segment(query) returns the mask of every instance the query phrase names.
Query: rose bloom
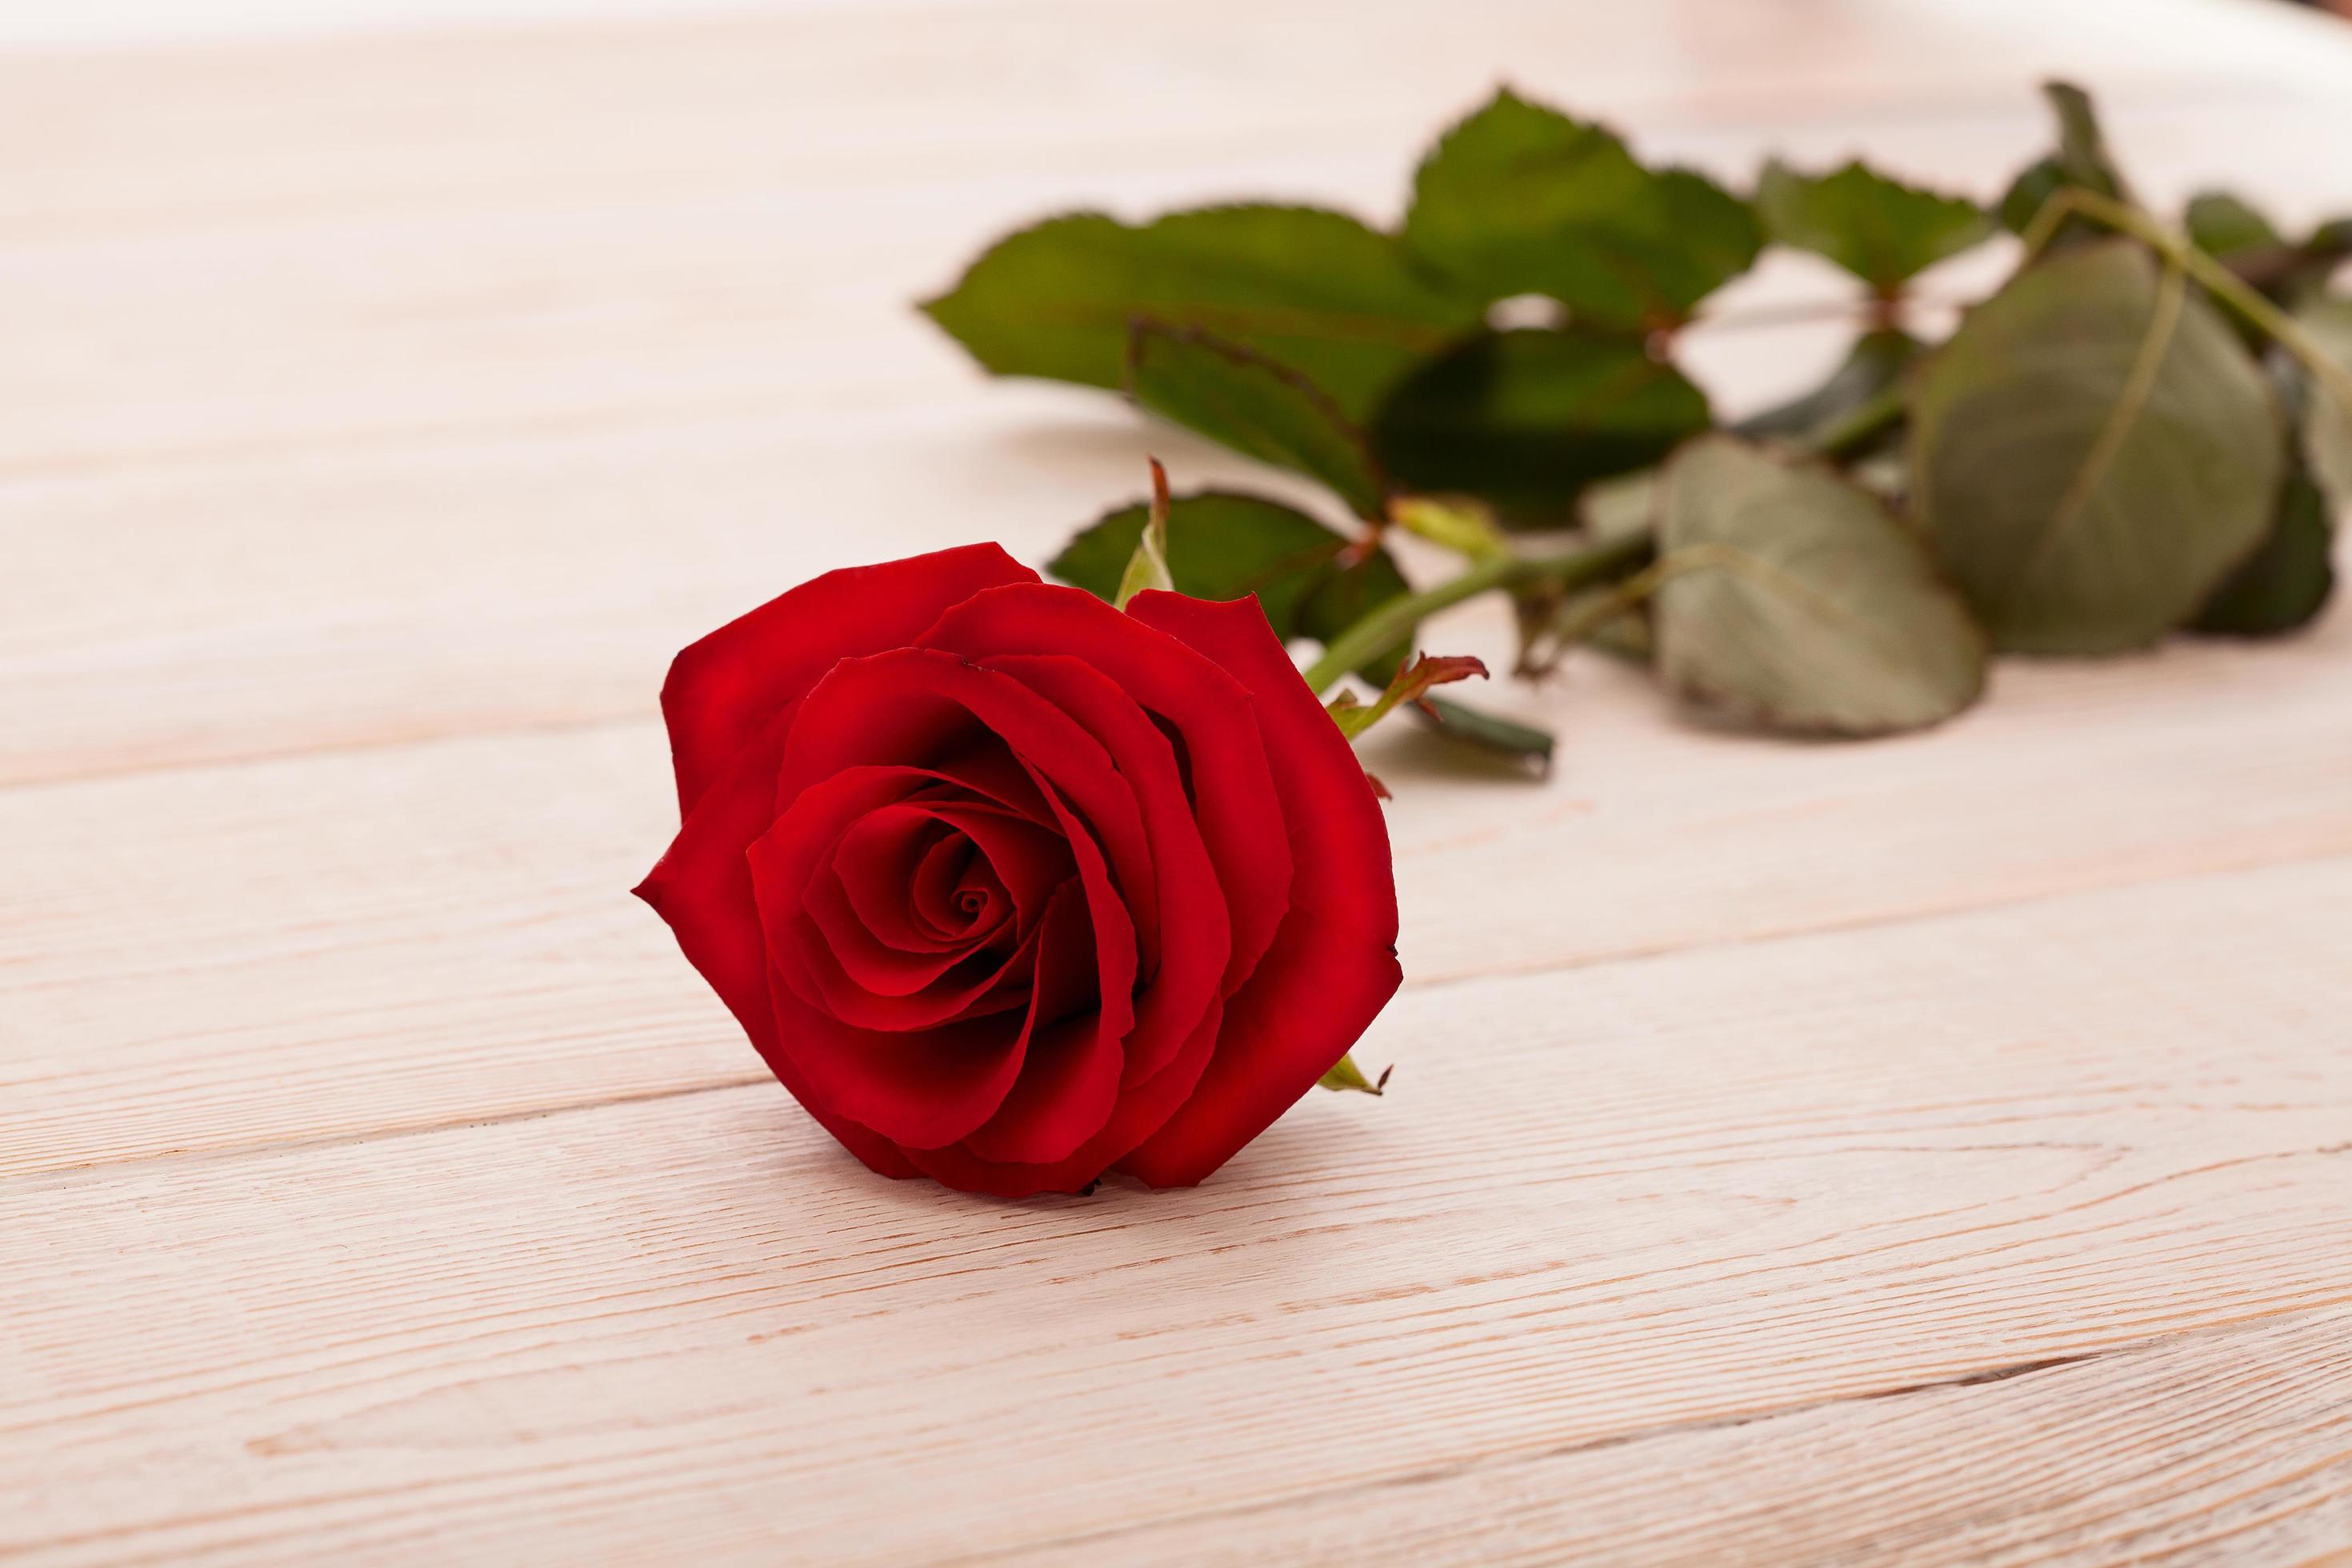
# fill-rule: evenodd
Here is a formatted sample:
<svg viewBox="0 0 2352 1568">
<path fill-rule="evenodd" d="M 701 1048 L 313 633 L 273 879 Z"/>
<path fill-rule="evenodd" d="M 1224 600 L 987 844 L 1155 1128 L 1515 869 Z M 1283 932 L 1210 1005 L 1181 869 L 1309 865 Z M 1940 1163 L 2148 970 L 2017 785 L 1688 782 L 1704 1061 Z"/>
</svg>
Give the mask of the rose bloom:
<svg viewBox="0 0 2352 1568">
<path fill-rule="evenodd" d="M 1148 591 L 1121 611 L 1078 589 L 1045 584 L 993 544 L 824 574 L 719 629 L 677 657 L 663 692 L 683 826 L 637 893 L 656 910 L 781 1082 L 829 1132 L 875 1172 L 1010 1196 L 1084 1190 L 1111 1169 L 1159 1186 L 1197 1184 L 1257 1135 L 1339 1060 L 1399 986 L 1397 905 L 1381 810 L 1349 746 L 1295 668 L 1254 599 L 1218 604 Z"/>
</svg>

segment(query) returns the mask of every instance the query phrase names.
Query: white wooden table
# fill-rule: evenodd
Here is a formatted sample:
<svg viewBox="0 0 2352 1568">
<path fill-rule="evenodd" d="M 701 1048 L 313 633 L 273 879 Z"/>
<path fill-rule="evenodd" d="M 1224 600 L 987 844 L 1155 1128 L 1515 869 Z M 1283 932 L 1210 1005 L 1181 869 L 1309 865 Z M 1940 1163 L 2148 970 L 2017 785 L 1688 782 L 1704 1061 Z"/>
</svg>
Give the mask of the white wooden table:
<svg viewBox="0 0 2352 1568">
<path fill-rule="evenodd" d="M 790 8 L 769 18 L 0 58 L 0 1554 L 36 1563 L 1034 1560 L 2295 1561 L 2352 1550 L 2352 610 L 2284 647 L 2193 644 L 2110 665 L 2004 665 L 1987 706 L 1932 735 L 1861 746 L 1779 744 L 1696 730 L 1599 663 L 1508 700 L 1564 733 L 1548 784 L 1466 776 L 1408 732 L 1370 744 L 1394 802 L 1408 984 L 1360 1051 L 1398 1072 L 1387 1100 L 1316 1096 L 1201 1191 L 997 1204 L 867 1176 L 795 1111 L 629 887 L 667 838 L 671 794 L 653 699 L 668 654 L 698 632 L 824 567 L 992 536 L 1031 559 L 1138 484 L 1148 446 L 1187 483 L 1246 477 L 1243 464 L 1070 388 L 983 383 L 908 306 L 995 231 L 1045 210 L 1269 192 L 1392 214 L 1420 142 L 1496 78 L 1623 123 L 1643 146 L 1744 177 L 1769 146 L 1816 162 L 1865 147 L 1898 169 L 1989 193 L 2046 138 L 2032 79 L 2063 67 L 2101 89 L 2125 156 L 2160 198 L 2226 174 L 2296 218 L 2352 205 L 2352 32 L 2252 0 L 1592 3 L 979 0 Z M 1735 409 L 1803 384 L 1839 347 L 1829 327 L 1717 328 L 1695 342 L 1699 370 Z M 1835 297 L 1824 271 L 1775 260 L 1727 308 Z M 1475 611 L 1444 625 L 1452 649 L 1500 651 L 1502 628 Z"/>
</svg>

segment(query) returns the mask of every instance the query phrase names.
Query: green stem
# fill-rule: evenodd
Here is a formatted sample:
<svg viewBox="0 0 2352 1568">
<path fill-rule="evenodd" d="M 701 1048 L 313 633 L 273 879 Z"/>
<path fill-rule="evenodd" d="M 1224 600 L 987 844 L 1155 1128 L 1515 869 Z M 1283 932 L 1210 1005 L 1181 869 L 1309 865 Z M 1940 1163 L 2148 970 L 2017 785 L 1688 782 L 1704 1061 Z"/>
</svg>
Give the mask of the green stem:
<svg viewBox="0 0 2352 1568">
<path fill-rule="evenodd" d="M 2256 331 L 2284 347 L 2348 414 L 2352 414 L 2352 373 L 2318 345 L 2295 321 L 2225 266 L 2141 209 L 2080 187 L 2069 187 L 2053 195 L 2035 216 L 2024 237 L 2029 261 L 2048 245 L 2070 212 L 2141 240 L 2184 271 Z"/>
<path fill-rule="evenodd" d="M 1572 552 L 1547 556 L 1499 555 L 1479 562 L 1454 578 L 1428 589 L 1389 601 L 1335 637 L 1304 674 L 1308 686 L 1319 694 L 1352 669 L 1374 659 L 1403 641 L 1425 617 L 1485 592 L 1540 581 L 1550 581 L 1565 591 L 1621 576 L 1642 566 L 1654 546 L 1646 532 Z"/>
<path fill-rule="evenodd" d="M 1902 420 L 1907 412 L 1906 389 L 1900 384 L 1885 389 L 1814 434 L 1803 445 L 1814 456 L 1834 459 L 1848 458 L 1866 447 L 1870 442 Z"/>
</svg>

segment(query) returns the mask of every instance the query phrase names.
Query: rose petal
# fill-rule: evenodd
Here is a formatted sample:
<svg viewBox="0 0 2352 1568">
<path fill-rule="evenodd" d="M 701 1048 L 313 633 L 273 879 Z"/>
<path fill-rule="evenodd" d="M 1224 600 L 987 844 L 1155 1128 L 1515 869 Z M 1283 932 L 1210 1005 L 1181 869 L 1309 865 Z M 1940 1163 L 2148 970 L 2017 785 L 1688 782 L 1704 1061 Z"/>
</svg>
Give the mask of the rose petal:
<svg viewBox="0 0 2352 1568">
<path fill-rule="evenodd" d="M 1154 1186 L 1193 1184 L 1215 1170 L 1307 1091 L 1360 1037 L 1402 982 L 1394 947 L 1399 922 L 1385 821 L 1350 748 L 1298 674 L 1254 600 L 1213 604 L 1148 591 L 1130 602 L 1130 613 L 1196 647 L 1250 688 L 1293 847 L 1292 911 L 1248 983 L 1228 1002 L 1223 1035 L 1195 1091 L 1157 1132 L 1118 1163 Z"/>
<path fill-rule="evenodd" d="M 745 850 L 768 826 L 774 777 L 792 715 L 782 711 L 709 786 L 658 863 L 635 891 L 669 924 L 684 955 L 730 1010 L 759 1055 L 803 1109 L 868 1168 L 896 1179 L 914 1176 L 919 1172 L 888 1140 L 820 1106 L 796 1067 L 779 1050 L 762 938 Z"/>
<path fill-rule="evenodd" d="M 1157 969 L 1144 977 L 1134 1028 L 1126 1044 L 1125 1082 L 1139 1082 L 1164 1068 L 1216 998 L 1231 948 L 1224 894 L 1206 851 L 1167 737 L 1119 686 L 1082 660 L 1063 656 L 1012 655 L 988 658 L 982 667 L 1009 673 L 1076 721 L 1103 745 L 1134 794 L 1155 866 L 1162 940 Z"/>
<path fill-rule="evenodd" d="M 1104 1126 L 1118 1099 L 1123 1058 L 1119 1042 L 1131 1025 L 1132 1008 L 1126 995 L 1108 991 L 1095 1005 L 1096 969 L 1090 918 L 1076 888 L 1065 887 L 1041 929 L 1036 972 L 1037 1016 L 1051 1020 L 1076 996 L 1089 999 L 1086 1016 L 1061 1018 L 1033 1040 L 1022 1074 L 993 1117 L 964 1140 L 964 1146 L 984 1160 L 1013 1163 L 1050 1163 L 1066 1158 Z"/>
<path fill-rule="evenodd" d="M 998 924 L 1013 923 L 1007 940 L 1016 941 L 1035 925 L 1052 891 L 1076 873 L 1067 850 L 1057 837 L 998 805 L 920 797 L 869 813 L 844 831 L 832 858 L 832 870 L 860 925 L 877 941 L 908 952 L 964 952 L 991 936 Z M 919 909 L 915 901 L 924 857 L 959 843 L 970 850 L 953 878 L 929 890 L 935 908 Z M 948 835 L 951 842 L 932 843 L 923 836 L 926 828 Z M 951 900 L 968 897 L 979 901 L 967 910 Z"/>
<path fill-rule="evenodd" d="M 926 854 L 912 875 L 907 904 L 913 922 L 944 943 L 962 939 L 969 923 L 957 904 L 965 887 L 967 874 L 977 865 L 985 865 L 975 845 L 961 835 L 950 835 L 939 840 Z"/>
<path fill-rule="evenodd" d="M 1158 956 L 1159 916 L 1154 866 L 1135 797 L 1105 750 L 1086 730 L 1016 679 L 937 650 L 908 648 L 841 662 L 803 700 L 788 740 L 779 780 L 779 799 L 818 789 L 847 769 L 908 765 L 947 770 L 942 755 L 968 756 L 977 731 L 1000 739 L 1052 803 L 1057 823 L 1073 808 L 1105 852 L 1136 930 L 1147 973 Z"/>
<path fill-rule="evenodd" d="M 1055 653 L 1079 658 L 1105 674 L 1146 710 L 1166 721 L 1181 742 L 1199 828 L 1224 893 L 1232 929 L 1224 991 L 1237 989 L 1269 945 L 1286 909 L 1293 856 L 1274 803 L 1274 782 L 1245 686 L 1180 639 L 1078 589 L 1026 583 L 985 590 L 946 611 L 921 643 L 978 659 L 1002 654 Z"/>
<path fill-rule="evenodd" d="M 784 705 L 800 697 L 840 659 L 908 645 L 948 607 L 989 586 L 1038 580 L 995 544 L 980 544 L 824 574 L 744 615 L 684 649 L 672 664 L 662 695 L 683 817 L 710 784 Z"/>
<path fill-rule="evenodd" d="M 961 952 L 969 942 L 976 917 L 955 907 L 955 889 L 968 865 L 985 866 L 968 837 L 917 805 L 904 804 L 877 809 L 850 825 L 836 844 L 831 866 L 858 920 L 876 939 L 904 952 Z M 939 906 L 936 911 L 919 903 L 918 889 L 930 888 Z M 1000 920 L 1009 913 L 1010 898 L 1003 899 L 1004 909 L 986 912 Z"/>
<path fill-rule="evenodd" d="M 1105 1126 L 1065 1159 L 1044 1164 L 992 1162 L 975 1154 L 967 1142 L 942 1149 L 905 1151 L 907 1158 L 924 1173 L 953 1188 L 1006 1197 L 1024 1197 L 1045 1192 L 1076 1193 L 1092 1185 L 1116 1161 L 1160 1128 L 1192 1091 L 1216 1047 L 1221 1023 L 1220 1006 L 1213 1006 L 1167 1068 L 1152 1079 L 1123 1090 Z"/>
<path fill-rule="evenodd" d="M 1089 841 L 1074 844 L 1085 898 L 1094 942 L 1087 943 L 1063 921 L 1052 963 L 1029 992 L 1028 1007 L 1016 1034 L 1004 1031 L 1003 1020 L 965 1022 L 902 1033 L 857 1029 L 806 1004 L 790 984 L 773 984 L 781 1050 L 799 1066 L 825 1104 L 909 1150 L 936 1148 L 966 1138 L 998 1112 L 1019 1079 L 1038 1028 L 1055 1022 L 1051 1009 L 1066 1009 L 1080 1000 L 1089 967 L 1100 979 L 1093 997 L 1102 1013 L 1101 1026 L 1125 1032 L 1134 970 L 1134 942 L 1098 855 Z M 1042 948 L 1043 924 L 1024 954 Z"/>
<path fill-rule="evenodd" d="M 799 1069 L 820 1104 L 908 1150 L 957 1142 L 993 1114 L 1020 1073 L 1029 1039 L 1028 1019 L 994 1016 L 906 1032 L 856 1028 L 806 1003 L 789 984 L 771 984 L 781 1054 Z"/>
<path fill-rule="evenodd" d="M 917 769 L 877 766 L 849 769 L 807 792 L 748 851 L 752 882 L 771 968 L 803 1002 L 859 1029 L 896 1032 L 925 1028 L 1023 1006 L 1026 993 L 1001 994 L 1001 987 L 1026 974 L 1026 951 L 920 955 L 895 952 L 866 931 L 824 864 L 845 827 L 904 791 L 909 779 L 924 777 Z"/>
</svg>

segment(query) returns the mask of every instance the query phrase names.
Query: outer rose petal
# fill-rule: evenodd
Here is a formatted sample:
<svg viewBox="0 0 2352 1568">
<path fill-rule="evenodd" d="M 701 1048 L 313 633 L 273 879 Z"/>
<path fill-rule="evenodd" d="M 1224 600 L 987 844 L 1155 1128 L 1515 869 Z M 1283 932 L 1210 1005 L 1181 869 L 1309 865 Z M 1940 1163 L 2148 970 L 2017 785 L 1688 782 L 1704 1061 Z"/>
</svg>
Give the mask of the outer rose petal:
<svg viewBox="0 0 2352 1568">
<path fill-rule="evenodd" d="M 839 660 L 906 646 L 915 641 L 945 610 L 989 586 L 1037 582 L 1037 575 L 992 543 L 966 546 L 871 566 L 833 571 L 793 589 L 688 647 L 674 660 L 661 694 L 683 817 L 740 749 L 752 740 L 781 707 L 801 696 Z"/>
<path fill-rule="evenodd" d="M 758 1053 L 788 1091 L 832 1136 L 877 1173 L 903 1179 L 920 1173 L 891 1142 L 866 1128 L 818 1108 L 806 1079 L 780 1048 L 770 994 L 764 941 L 745 851 L 771 825 L 773 781 L 792 715 L 787 710 L 777 717 L 709 786 L 659 862 L 635 891 L 670 925 L 684 954 L 733 1013 Z"/>
<path fill-rule="evenodd" d="M 1154 1078 L 1120 1094 L 1106 1126 L 1064 1161 L 1040 1164 L 985 1161 L 962 1143 L 935 1150 L 906 1150 L 903 1155 L 923 1173 L 950 1187 L 1005 1197 L 1025 1197 L 1046 1192 L 1075 1192 L 1090 1186 L 1122 1155 L 1163 1123 L 1193 1088 L 1218 1041 L 1222 1004 L 1213 1007 L 1171 1063 Z"/>
<path fill-rule="evenodd" d="M 1248 983 L 1228 1003 L 1217 1047 L 1196 1089 L 1159 1131 L 1117 1164 L 1157 1186 L 1193 1184 L 1214 1171 L 1308 1090 L 1356 1040 L 1402 983 L 1394 946 L 1399 922 L 1385 822 L 1352 750 L 1298 674 L 1254 600 L 1213 604 L 1150 591 L 1131 600 L 1129 613 L 1201 650 L 1250 689 L 1291 839 L 1295 862 L 1290 914 Z"/>
</svg>

